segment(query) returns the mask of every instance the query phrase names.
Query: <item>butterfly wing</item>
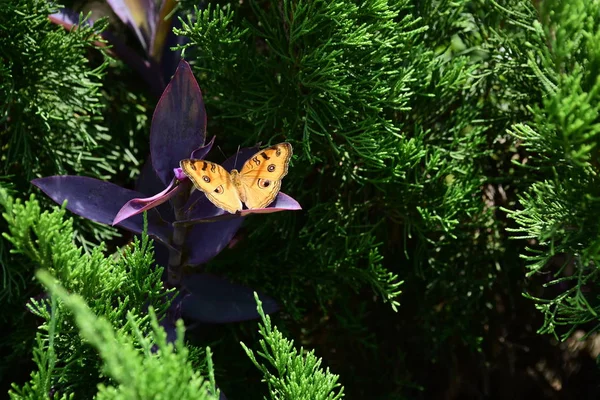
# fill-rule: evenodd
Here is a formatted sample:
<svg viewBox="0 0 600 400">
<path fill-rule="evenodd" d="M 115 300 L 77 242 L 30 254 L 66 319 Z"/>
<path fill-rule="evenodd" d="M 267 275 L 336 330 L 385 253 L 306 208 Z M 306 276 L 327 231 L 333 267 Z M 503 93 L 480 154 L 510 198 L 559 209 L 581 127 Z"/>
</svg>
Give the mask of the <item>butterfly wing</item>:
<svg viewBox="0 0 600 400">
<path fill-rule="evenodd" d="M 205 160 L 185 159 L 180 162 L 180 166 L 184 172 L 193 183 L 196 188 L 204 192 L 208 199 L 215 205 L 231 213 L 235 213 L 242 209 L 242 203 L 237 191 L 233 183 L 229 172 L 219 165 Z"/>
<path fill-rule="evenodd" d="M 274 201 L 280 189 L 282 178 L 287 174 L 289 164 L 292 154 L 292 147 L 289 143 L 284 142 L 265 149 L 257 153 L 246 162 L 240 171 L 240 180 L 241 184 L 242 200 L 249 209 L 264 208 Z"/>
</svg>

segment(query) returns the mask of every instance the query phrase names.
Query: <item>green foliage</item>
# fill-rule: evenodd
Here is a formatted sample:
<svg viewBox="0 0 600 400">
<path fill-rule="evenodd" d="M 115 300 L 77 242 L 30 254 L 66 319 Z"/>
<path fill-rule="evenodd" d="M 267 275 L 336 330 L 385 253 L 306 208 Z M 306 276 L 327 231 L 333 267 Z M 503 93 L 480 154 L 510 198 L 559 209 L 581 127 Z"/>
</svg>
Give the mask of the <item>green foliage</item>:
<svg viewBox="0 0 600 400">
<path fill-rule="evenodd" d="M 52 385 L 54 380 L 53 373 L 54 373 L 57 359 L 54 347 L 54 342 L 56 335 L 56 330 L 57 316 L 56 318 L 57 304 L 56 299 L 52 297 L 51 310 L 51 317 L 48 329 L 47 339 L 42 333 L 36 333 L 36 343 L 33 352 L 34 362 L 39 370 L 31 373 L 31 381 L 24 384 L 21 389 L 13 385 L 14 392 L 9 392 L 10 399 L 32 399 L 30 400 L 42 399 L 47 400 L 55 398 L 52 393 L 53 390 Z M 74 393 L 68 394 L 61 394 L 59 400 L 66 399 L 74 399 Z"/>
<path fill-rule="evenodd" d="M 18 268 L 13 264 L 7 262 L 9 258 L 8 249 L 4 246 L 0 246 L 0 266 L 3 278 L 2 281 L 2 290 L 0 293 L 0 301 L 5 304 L 9 304 L 13 301 L 22 300 L 20 297 L 21 293 L 25 288 L 26 284 L 27 269 L 22 265 Z M 6 188 L 0 186 L 0 204 L 4 210 L 8 209 L 12 209 L 14 201 Z M 4 223 L 0 225 L 4 228 Z M 6 315 L 2 315 L 0 318 L 4 317 Z M 6 231 L 6 228 L 1 230 Z"/>
<path fill-rule="evenodd" d="M 105 19 L 95 19 L 93 28 L 84 25 L 70 32 L 48 20 L 48 16 L 58 9 L 55 3 L 44 0 L 27 0 L 18 2 L 4 1 L 0 11 L 0 124 L 0 174 L 11 178 L 20 193 L 29 193 L 32 188 L 30 180 L 36 177 L 67 174 L 82 175 L 103 179 L 130 179 L 138 174 L 143 159 L 147 154 L 147 100 L 145 94 L 133 92 L 123 84 L 105 84 L 108 79 L 126 82 L 132 80 L 123 70 L 122 63 L 113 61 L 109 69 L 109 60 L 99 42 L 103 40 L 99 35 L 107 26 Z M 88 250 L 103 241 L 108 241 L 117 236 L 115 229 L 77 218 L 75 223 L 77 240 Z M 0 242 L 0 249 L 4 249 L 5 243 Z"/>
<path fill-rule="evenodd" d="M 51 294 L 59 298 L 66 309 L 73 313 L 82 337 L 98 350 L 104 363 L 104 372 L 113 379 L 114 385 L 99 384 L 97 399 L 145 399 L 149 398 L 166 399 L 216 399 L 218 395 L 214 383 L 210 384 L 199 372 L 195 371 L 189 358 L 190 353 L 183 341 L 183 321 L 179 320 L 177 324 L 177 338 L 173 344 L 167 342 L 167 334 L 159 324 L 153 308 L 149 307 L 149 318 L 137 316 L 134 309 L 127 312 L 126 320 L 131 333 L 126 333 L 120 328 L 116 328 L 105 318 L 97 317 L 81 296 L 69 293 L 48 273 L 42 270 L 36 275 L 50 290 Z M 32 398 L 26 396 L 11 393 L 13 399 Z M 49 323 L 54 323 L 57 318 L 54 314 Z M 53 300 L 53 313 L 56 309 L 57 302 Z M 147 336 L 148 324 L 153 329 Z M 28 386 L 22 392 L 27 392 Z"/>
<path fill-rule="evenodd" d="M 91 253 L 85 253 L 73 243 L 72 219 L 64 219 L 65 208 L 56 209 L 52 212 L 41 212 L 39 204 L 33 197 L 27 202 L 15 201 L 4 193 L 0 198 L 4 209 L 3 217 L 8 222 L 8 232 L 3 233 L 4 238 L 12 245 L 11 253 L 18 256 L 24 263 L 15 265 L 27 265 L 31 269 L 43 268 L 58 278 L 69 292 L 76 293 L 85 299 L 96 314 L 104 317 L 123 335 L 135 328 L 127 318 L 129 312 L 141 313 L 148 305 L 152 305 L 161 319 L 169 306 L 168 296 L 170 291 L 165 291 L 161 278 L 162 268 L 153 268 L 154 258 L 151 244 L 146 235 L 140 240 L 135 239 L 132 246 L 126 248 L 119 254 L 105 258 L 103 246 L 96 247 Z M 45 321 L 41 328 L 44 335 L 38 339 L 38 345 L 52 343 L 52 351 L 56 354 L 55 371 L 52 382 L 53 388 L 63 394 L 75 393 L 79 396 L 90 397 L 95 391 L 96 383 L 106 380 L 100 373 L 100 361 L 91 348 L 80 340 L 77 329 L 60 306 L 55 317 L 50 314 L 48 301 L 43 299 L 30 301 L 30 310 Z M 139 332 L 146 333 L 150 328 L 149 317 L 140 315 L 136 316 Z M 51 326 L 60 327 L 55 333 L 56 337 L 51 336 Z M 143 342 L 134 342 L 139 347 Z M 25 275 L 28 270 L 19 272 Z M 57 322 L 50 322 L 57 317 Z"/>
<path fill-rule="evenodd" d="M 264 314 L 258 295 L 254 294 L 257 304 L 257 308 L 262 320 L 259 331 L 262 338 L 259 342 L 262 350 L 257 352 L 260 357 L 266 361 L 266 365 L 260 362 L 253 351 L 243 343 L 241 344 L 249 358 L 262 373 L 269 387 L 271 399 L 321 399 L 334 400 L 343 398 L 343 389 L 338 382 L 338 376 L 329 372 L 329 367 L 324 372 L 321 367 L 321 360 L 314 355 L 314 351 L 305 353 L 302 347 L 299 351 L 294 348 L 293 341 L 286 339 L 277 328 L 271 324 L 270 317 Z"/>
<path fill-rule="evenodd" d="M 124 85 L 111 85 L 103 94 L 101 82 L 115 75 L 115 67 L 107 74 L 107 62 L 104 52 L 97 47 L 98 35 L 106 26 L 105 20 L 96 20 L 93 28 L 85 26 L 70 32 L 50 22 L 47 16 L 58 8 L 53 3 L 42 0 L 27 0 L 18 2 L 5 1 L 0 8 L 0 146 L 0 172 L 3 187 L 23 196 L 32 190 L 30 178 L 60 174 L 77 174 L 105 179 L 120 174 L 130 178 L 141 163 L 136 157 L 147 152 L 145 131 L 147 118 L 143 95 L 131 93 Z M 35 244 L 29 243 L 22 249 L 29 254 L 15 254 L 15 246 L 3 238 L 0 242 L 0 271 L 2 275 L 0 290 L 0 304 L 5 311 L 0 315 L 0 321 L 8 327 L 0 336 L 0 349 L 6 349 L 6 363 L 2 363 L 0 370 L 9 376 L 12 370 L 10 362 L 21 363 L 28 358 L 34 336 L 28 327 L 34 324 L 32 314 L 22 312 L 28 298 L 37 294 L 38 288 L 33 283 L 33 272 L 39 260 L 46 264 L 52 261 L 43 257 L 49 253 L 36 254 Z M 75 217 L 73 236 L 89 252 L 101 242 L 115 239 L 116 229 Z M 5 210 L 13 209 L 13 200 L 0 190 L 1 203 Z M 28 203 L 31 219 L 39 213 L 39 204 Z M 0 232 L 9 232 L 8 222 L 0 219 Z M 44 197 L 39 200 L 46 206 L 52 201 Z M 120 118 L 114 109 L 125 114 L 127 118 Z"/>
<path fill-rule="evenodd" d="M 47 16 L 56 10 L 56 6 L 44 0 L 28 0 L 20 2 L 4 2 L 0 12 L 2 34 L 0 38 L 0 54 L 2 77 L 0 81 L 0 129 L 1 145 L 3 149 L 1 162 L 3 174 L 13 175 L 24 183 L 43 172 L 47 174 L 61 174 L 87 171 L 89 175 L 103 177 L 112 168 L 101 159 L 92 156 L 90 150 L 107 138 L 103 134 L 103 128 L 98 124 L 101 108 L 99 85 L 106 67 L 106 62 L 102 61 L 94 68 L 86 56 L 89 49 L 96 47 L 94 43 L 105 26 L 101 21 L 94 28 L 84 27 L 68 32 L 61 27 L 51 23 Z M 25 189 L 21 182 L 20 188 Z"/>
<path fill-rule="evenodd" d="M 600 235 L 596 216 L 600 211 L 600 202 L 598 150 L 600 104 L 598 75 L 600 63 L 600 34 L 600 5 L 583 1 L 564 2 L 546 0 L 540 4 L 541 24 L 535 25 L 535 32 L 549 45 L 530 49 L 528 53 L 529 64 L 544 90 L 544 100 L 529 105 L 534 121 L 515 125 L 511 132 L 531 154 L 536 154 L 523 167 L 536 169 L 539 175 L 528 191 L 520 196 L 521 210 L 510 211 L 510 215 L 518 224 L 515 237 L 528 240 L 530 245 L 524 257 L 532 275 L 543 270 L 551 273 L 551 280 L 542 296 L 530 296 L 544 315 L 545 321 L 539 332 L 559 335 L 565 340 L 579 326 L 590 321 L 598 321 L 600 303 L 592 288 L 598 286 L 597 265 L 600 260 Z M 559 329 L 564 324 L 568 330 Z"/>
</svg>

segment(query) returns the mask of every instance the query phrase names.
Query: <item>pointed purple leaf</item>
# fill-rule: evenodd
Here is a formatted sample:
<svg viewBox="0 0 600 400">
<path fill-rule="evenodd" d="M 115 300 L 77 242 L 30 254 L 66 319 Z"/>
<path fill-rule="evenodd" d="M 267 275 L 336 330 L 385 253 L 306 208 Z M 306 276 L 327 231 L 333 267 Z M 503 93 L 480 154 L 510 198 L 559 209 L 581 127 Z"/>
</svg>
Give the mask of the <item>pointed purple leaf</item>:
<svg viewBox="0 0 600 400">
<path fill-rule="evenodd" d="M 204 159 L 213 147 L 216 136 L 213 136 L 209 143 L 196 149 L 191 153 L 190 158 L 195 159 Z"/>
<path fill-rule="evenodd" d="M 187 257 L 184 264 L 192 266 L 205 263 L 212 259 L 224 249 L 232 239 L 240 227 L 244 218 L 233 215 L 234 218 L 213 222 L 213 223 L 193 225 L 190 229 L 185 242 L 185 250 Z"/>
<path fill-rule="evenodd" d="M 135 189 L 140 192 L 149 197 L 160 191 L 164 188 L 164 184 L 162 182 L 157 176 L 152 166 L 150 158 L 148 158 L 144 164 L 135 186 Z M 173 207 L 168 203 L 166 204 L 161 204 L 156 208 L 164 220 L 168 222 L 173 222 L 175 218 Z"/>
<path fill-rule="evenodd" d="M 222 165 L 227 171 L 231 171 L 232 169 L 236 169 L 239 171 L 243 166 L 245 162 L 258 152 L 260 146 L 255 146 L 253 147 L 249 147 L 240 149 L 239 152 L 225 160 Z"/>
<path fill-rule="evenodd" d="M 107 0 L 108 5 L 109 4 L 113 11 L 121 20 L 125 25 L 133 24 L 134 20 L 129 8 L 124 0 Z"/>
<path fill-rule="evenodd" d="M 206 126 L 206 114 L 201 92 L 189 65 L 186 61 L 181 60 L 173 78 L 167 87 L 158 103 L 154 113 L 151 128 L 150 144 L 153 166 L 158 176 L 165 185 L 173 178 L 173 168 L 176 168 L 181 160 L 189 157 L 190 151 L 204 145 Z"/>
<path fill-rule="evenodd" d="M 151 92 L 156 96 L 160 96 L 163 92 L 170 76 L 165 80 L 161 63 L 151 59 L 146 60 L 135 51 L 126 45 L 124 41 L 110 31 L 104 31 L 100 35 L 113 46 L 108 50 L 125 62 L 132 68 L 138 72 L 148 85 Z M 125 17 L 125 23 L 133 29 L 143 45 L 147 45 L 150 37 L 146 40 L 143 32 L 136 25 L 131 15 L 131 11 L 123 1 L 109 1 L 113 9 L 122 21 Z M 70 30 L 79 24 L 79 13 L 69 9 L 64 8 L 53 14 L 49 15 L 49 19 L 55 24 L 62 25 L 65 29 Z M 92 26 L 94 22 L 93 15 L 88 19 L 84 20 L 84 24 Z M 106 46 L 106 42 L 96 41 L 96 45 L 102 47 Z M 151 26 L 154 22 L 150 25 L 150 29 L 155 29 Z"/>
<path fill-rule="evenodd" d="M 120 187 L 111 183 L 87 177 L 77 176 L 51 176 L 32 180 L 32 184 L 39 188 L 57 203 L 62 204 L 64 200 L 68 200 L 67 209 L 76 214 L 88 219 L 105 224 L 110 225 L 120 209 L 126 202 L 134 198 L 143 197 L 142 193 Z M 172 226 L 164 221 L 154 208 L 148 211 L 148 235 L 167 244 L 172 233 Z M 143 215 L 138 215 L 121 222 L 117 225 L 136 233 L 141 233 L 143 229 Z"/>
<path fill-rule="evenodd" d="M 160 192 L 165 186 L 156 174 L 152 166 L 152 163 L 150 157 L 148 157 L 143 166 L 135 184 L 135 190 L 142 193 L 146 196 L 151 196 L 156 193 Z"/>
<path fill-rule="evenodd" d="M 217 276 L 206 274 L 195 274 L 184 277 L 182 284 L 189 293 L 182 298 L 182 315 L 194 320 L 207 323 L 226 323 L 250 320 L 259 318 L 252 289 Z M 265 313 L 269 314 L 279 310 L 279 307 L 275 300 L 263 294 L 259 293 Z"/>
<path fill-rule="evenodd" d="M 201 191 L 197 190 L 193 192 L 192 197 L 200 191 L 200 195 L 196 197 L 196 201 L 191 204 L 188 202 L 184 207 L 184 215 L 187 217 L 193 216 L 193 220 L 199 219 L 203 219 L 212 218 L 224 215 L 239 217 L 237 214 L 231 214 L 224 210 L 216 206 L 211 202 L 208 199 Z M 183 223 L 188 219 L 181 221 L 177 221 L 174 223 Z"/>
<path fill-rule="evenodd" d="M 164 330 L 167 336 L 166 339 L 167 343 L 175 343 L 175 342 L 177 338 L 176 326 L 174 322 L 167 318 L 164 318 L 159 324 Z M 153 348 L 153 352 L 157 350 L 158 350 L 156 344 Z"/>
<path fill-rule="evenodd" d="M 156 0 L 137 0 L 142 4 L 144 8 L 143 13 L 144 23 L 142 23 L 143 32 L 146 39 L 148 45 L 147 50 L 148 55 L 151 57 L 152 53 L 152 48 L 155 36 L 156 36 L 158 19 L 160 18 L 160 5 L 157 5 Z M 160 60 L 156 60 L 158 65 Z"/>
<path fill-rule="evenodd" d="M 133 69 L 140 74 L 148 86 L 153 95 L 159 97 L 163 92 L 165 88 L 165 82 L 161 74 L 160 66 L 152 60 L 147 60 L 142 57 L 135 51 L 124 43 L 120 38 L 108 31 L 106 31 L 101 34 L 112 46 L 110 49 L 116 56 L 122 60 Z"/>
<path fill-rule="evenodd" d="M 129 201 L 120 209 L 111 225 L 115 225 L 126 219 L 158 206 L 162 204 L 178 193 L 182 187 L 179 185 L 174 188 L 176 182 L 175 177 L 169 186 L 159 193 L 149 198 L 135 198 Z"/>
<path fill-rule="evenodd" d="M 251 214 L 264 214 L 277 212 L 282 211 L 300 210 L 302 209 L 300 205 L 296 200 L 284 193 L 279 192 L 275 200 L 271 204 L 264 208 L 256 209 L 245 209 L 241 210 L 240 215 L 245 216 Z"/>
<path fill-rule="evenodd" d="M 148 85 L 152 93 L 157 96 L 161 95 L 165 87 L 165 81 L 158 63 L 149 60 L 145 60 L 132 49 L 125 44 L 120 38 L 109 31 L 104 31 L 100 35 L 113 46 L 108 51 L 113 53 L 141 75 Z M 69 9 L 64 8 L 56 13 L 49 15 L 49 19 L 55 24 L 62 25 L 65 29 L 70 30 L 79 24 L 79 14 Z M 84 24 L 93 25 L 93 17 L 84 20 Z M 96 45 L 102 47 L 106 46 L 106 42 L 96 41 Z"/>
</svg>

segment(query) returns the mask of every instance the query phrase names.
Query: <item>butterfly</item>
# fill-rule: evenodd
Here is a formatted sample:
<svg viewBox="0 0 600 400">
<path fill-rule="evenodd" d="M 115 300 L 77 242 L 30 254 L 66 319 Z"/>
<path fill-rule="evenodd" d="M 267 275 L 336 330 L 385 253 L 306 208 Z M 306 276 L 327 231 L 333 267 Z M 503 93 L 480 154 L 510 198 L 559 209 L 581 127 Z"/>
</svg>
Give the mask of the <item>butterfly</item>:
<svg viewBox="0 0 600 400">
<path fill-rule="evenodd" d="M 185 159 L 180 161 L 180 166 L 184 173 L 193 183 L 195 187 L 205 193 L 206 197 L 216 206 L 233 214 L 242 210 L 242 202 L 249 209 L 264 208 L 274 201 L 281 187 L 282 178 L 287 174 L 289 164 L 292 154 L 292 146 L 288 142 L 283 142 L 260 151 L 247 160 L 239 172 L 235 168 L 229 172 L 218 164 L 209 161 L 193 159 Z"/>
</svg>

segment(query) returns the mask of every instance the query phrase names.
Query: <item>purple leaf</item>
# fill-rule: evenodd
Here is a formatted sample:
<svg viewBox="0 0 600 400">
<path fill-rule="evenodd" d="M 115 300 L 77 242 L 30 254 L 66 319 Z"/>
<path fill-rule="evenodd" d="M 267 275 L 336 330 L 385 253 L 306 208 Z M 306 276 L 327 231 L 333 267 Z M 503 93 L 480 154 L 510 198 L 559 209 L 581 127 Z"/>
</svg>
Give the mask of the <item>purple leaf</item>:
<svg viewBox="0 0 600 400">
<path fill-rule="evenodd" d="M 271 204 L 264 208 L 256 209 L 245 209 L 241 210 L 240 215 L 245 216 L 251 214 L 261 214 L 272 213 L 281 211 L 298 210 L 302 209 L 300 205 L 296 200 L 286 194 L 279 192 L 275 200 Z"/>
<path fill-rule="evenodd" d="M 185 276 L 183 280 L 183 286 L 189 293 L 182 298 L 182 315 L 194 320 L 207 323 L 224 323 L 244 321 L 259 318 L 252 289 L 242 285 L 230 282 L 223 278 L 204 273 Z M 259 293 L 265 313 L 269 314 L 279 310 L 279 307 L 275 300 L 263 294 Z"/>
<path fill-rule="evenodd" d="M 258 152 L 260 146 L 255 146 L 253 147 L 243 148 L 239 150 L 239 152 L 225 160 L 222 165 L 228 172 L 235 168 L 239 171 L 243 166 L 245 162 Z"/>
<path fill-rule="evenodd" d="M 167 336 L 166 339 L 167 343 L 175 343 L 175 342 L 177 338 L 176 326 L 174 322 L 167 318 L 164 318 L 159 324 L 164 330 Z M 159 347 L 155 346 L 153 346 L 153 352 L 157 351 Z"/>
<path fill-rule="evenodd" d="M 181 60 L 173 78 L 167 87 L 158 103 L 154 113 L 151 128 L 150 143 L 151 155 L 153 166 L 158 176 L 165 185 L 173 178 L 173 168 L 178 167 L 181 160 L 189 157 L 190 150 L 203 146 L 205 138 L 206 124 L 206 114 L 201 92 L 189 65 L 185 60 Z"/>
<path fill-rule="evenodd" d="M 107 0 L 108 3 L 119 18 L 134 31 L 145 51 L 148 52 L 151 38 L 156 18 L 155 6 L 153 0 Z"/>
<path fill-rule="evenodd" d="M 153 35 L 150 42 L 150 49 L 149 54 L 155 61 L 159 62 L 161 61 L 167 38 L 171 32 L 172 28 L 172 23 L 173 17 L 172 12 L 177 4 L 175 0 L 163 0 L 157 17 L 153 32 Z M 166 17 L 170 15 L 170 18 Z"/>
<path fill-rule="evenodd" d="M 199 193 L 195 202 L 190 204 L 189 200 L 184 207 L 184 214 L 188 219 L 182 221 L 178 221 L 175 223 L 183 223 L 190 220 L 213 218 L 224 215 L 237 216 L 236 214 L 231 214 L 216 206 L 211 202 L 208 199 L 201 191 L 197 190 L 193 192 L 192 196 Z"/>
<path fill-rule="evenodd" d="M 129 25 L 134 24 L 134 20 L 129 8 L 127 5 L 125 0 L 107 0 L 107 2 L 110 6 L 114 12 L 121 20 L 125 25 Z"/>
<path fill-rule="evenodd" d="M 157 176 L 152 166 L 150 156 L 144 164 L 135 186 L 136 190 L 148 197 L 160 191 L 164 188 L 164 184 L 162 182 Z M 160 205 L 156 208 L 164 220 L 168 222 L 172 222 L 175 220 L 175 216 L 173 208 L 171 204 L 167 203 Z"/>
<path fill-rule="evenodd" d="M 104 31 L 102 35 L 112 46 L 110 50 L 119 58 L 129 65 L 133 69 L 140 74 L 140 75 L 148 85 L 152 94 L 158 97 L 163 93 L 165 86 L 165 82 L 162 77 L 159 65 L 152 60 L 146 60 L 131 48 L 126 45 L 120 38 L 108 31 Z"/>
<path fill-rule="evenodd" d="M 234 218 L 218 221 L 208 224 L 197 224 L 192 226 L 189 231 L 184 245 L 187 252 L 187 258 L 184 263 L 191 266 L 205 263 L 212 259 L 224 249 L 232 239 L 242 224 L 244 218 L 233 215 Z"/>
<path fill-rule="evenodd" d="M 51 176 L 32 180 L 32 184 L 38 187 L 58 204 L 62 204 L 64 200 L 68 200 L 67 209 L 76 214 L 99 223 L 110 225 L 120 209 L 126 202 L 134 198 L 143 197 L 142 193 L 120 187 L 114 184 L 87 177 L 77 176 Z M 148 213 L 148 234 L 167 245 L 172 232 L 172 226 L 164 221 L 155 209 L 150 209 Z M 141 233 L 143 229 L 143 215 L 137 215 L 118 224 L 120 226 L 135 233 Z"/>
<path fill-rule="evenodd" d="M 173 187 L 177 181 L 174 178 L 169 186 L 161 192 L 149 198 L 134 198 L 123 205 L 113 220 L 112 225 L 117 224 L 124 220 L 162 204 L 178 193 L 183 186 L 179 185 L 173 189 Z"/>
<path fill-rule="evenodd" d="M 216 136 L 213 136 L 209 143 L 205 145 L 198 148 L 191 153 L 190 158 L 197 159 L 204 159 L 206 156 L 210 151 L 211 150 L 215 140 Z"/>
<path fill-rule="evenodd" d="M 139 176 L 137 180 L 135 185 L 135 189 L 140 192 L 147 196 L 150 196 L 156 193 L 161 191 L 165 186 L 162 182 L 157 176 L 152 166 L 152 162 L 149 156 L 142 168 Z"/>
</svg>

